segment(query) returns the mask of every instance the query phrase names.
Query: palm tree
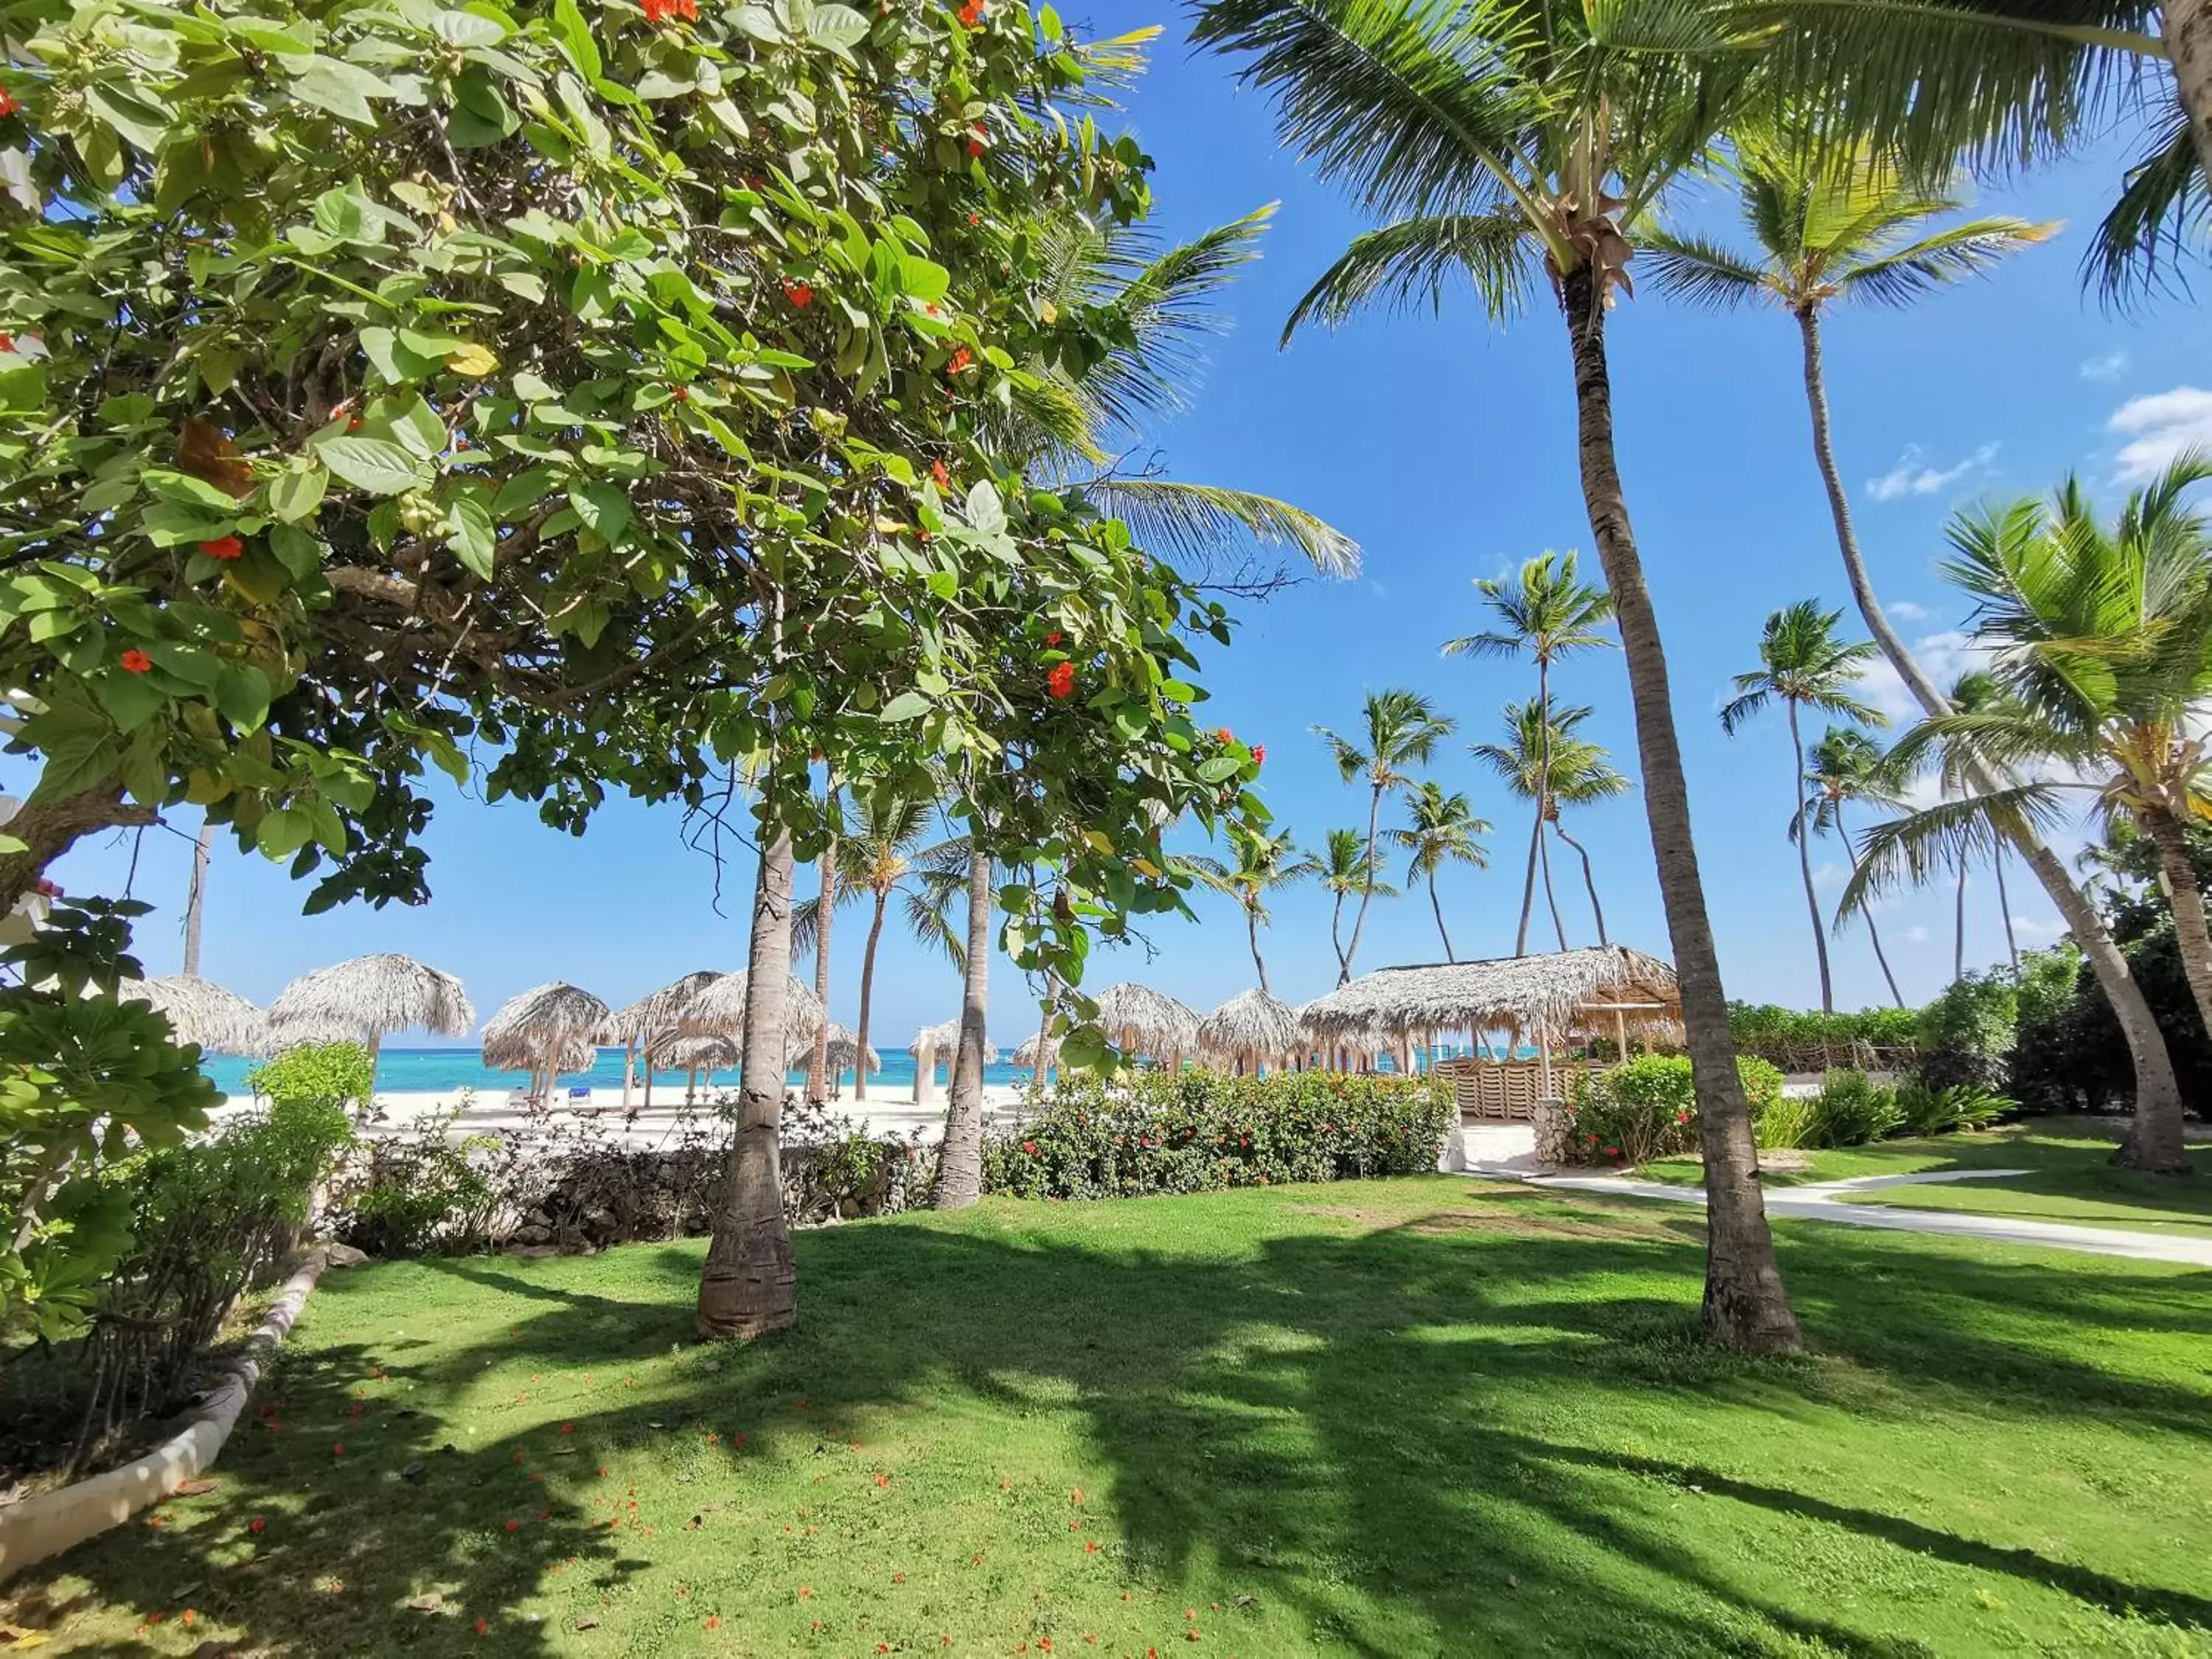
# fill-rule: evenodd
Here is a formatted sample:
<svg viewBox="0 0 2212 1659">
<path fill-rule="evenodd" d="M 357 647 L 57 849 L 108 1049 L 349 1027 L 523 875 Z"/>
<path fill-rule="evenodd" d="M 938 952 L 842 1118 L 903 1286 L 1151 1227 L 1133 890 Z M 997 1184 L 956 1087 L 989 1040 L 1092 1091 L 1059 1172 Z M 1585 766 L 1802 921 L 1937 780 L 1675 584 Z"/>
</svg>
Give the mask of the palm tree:
<svg viewBox="0 0 2212 1659">
<path fill-rule="evenodd" d="M 933 802 L 871 793 L 857 799 L 854 817 L 834 846 L 836 905 L 870 900 L 873 912 L 864 949 L 855 1038 L 864 1054 L 870 1039 L 875 966 L 890 904 L 895 895 L 903 899 L 908 923 L 918 937 L 941 948 L 945 943 L 942 918 L 930 906 L 920 884 L 922 878 L 947 861 L 946 843 L 923 848 L 935 806 Z M 793 949 L 801 952 L 817 943 L 823 911 L 817 898 L 795 904 L 792 921 Z M 866 1099 L 866 1066 L 855 1069 L 854 1099 Z"/>
<path fill-rule="evenodd" d="M 1991 648 L 1999 696 L 1984 708 L 1924 720 L 1897 745 L 1900 764 L 1939 753 L 1948 773 L 1976 769 L 1967 793 L 1876 830 L 1867 837 L 1861 871 L 1844 896 L 1854 906 L 1901 873 L 1918 881 L 1935 866 L 1989 851 L 2015 817 L 2047 826 L 2062 820 L 2069 792 L 2088 791 L 2100 820 L 2130 819 L 2157 850 L 2185 975 L 2204 1026 L 2212 1030 L 2212 942 L 2186 841 L 2191 823 L 2212 817 L 2212 782 L 2196 716 L 2212 690 L 2212 526 L 2183 498 L 2212 474 L 2212 457 L 2187 453 L 2129 500 L 2114 522 L 2100 523 L 2078 483 L 2069 478 L 2049 503 L 2027 500 L 1954 518 L 1945 574 L 1975 599 L 1976 638 Z M 2188 1170 L 2178 1100 L 2138 1096 L 2133 1133 L 2119 1158 L 2137 1168 L 2176 1172 Z"/>
<path fill-rule="evenodd" d="M 1826 929 L 1814 886 L 1808 838 L 1795 833 L 1802 811 L 1802 781 L 1807 768 L 1800 722 L 1800 708 L 1808 708 L 1879 728 L 1888 724 L 1886 715 L 1850 691 L 1877 651 L 1869 641 L 1846 644 L 1834 637 L 1842 611 L 1823 611 L 1816 601 L 1804 600 L 1770 615 L 1762 635 L 1760 669 L 1734 677 L 1736 696 L 1721 710 L 1723 729 L 1730 736 L 1775 699 L 1786 707 L 1793 757 L 1790 832 L 1797 847 L 1805 895 L 1814 933 L 1824 1012 L 1834 1012 L 1832 981 L 1826 941 Z"/>
<path fill-rule="evenodd" d="M 1297 849 L 1290 834 L 1270 835 L 1262 830 L 1231 829 L 1230 843 L 1236 856 L 1233 865 L 1203 854 L 1186 860 L 1206 884 L 1237 899 L 1248 923 L 1248 936 L 1261 990 L 1272 994 L 1259 942 L 1259 927 L 1272 921 L 1267 896 L 1276 889 L 1296 884 L 1314 872 L 1310 860 L 1291 862 Z"/>
<path fill-rule="evenodd" d="M 1469 744 L 1469 754 L 1490 765 L 1516 797 L 1533 803 L 1545 799 L 1554 832 L 1580 855 L 1601 944 L 1607 942 L 1605 927 L 1587 851 L 1562 829 L 1559 820 L 1560 805 L 1585 804 L 1628 793 L 1632 784 L 1615 769 L 1604 748 L 1576 734 L 1593 711 L 1586 706 L 1551 707 L 1540 698 L 1507 705 L 1504 712 L 1504 742 Z M 1543 864 L 1545 891 L 1561 950 L 1568 947 L 1546 856 Z"/>
<path fill-rule="evenodd" d="M 1979 669 L 1961 672 L 1947 692 L 1947 700 L 1954 711 L 1972 714 L 1994 708 L 2003 694 L 1994 675 Z M 2019 964 L 2018 950 L 2004 877 L 2005 843 L 2001 841 L 1991 848 L 1990 856 L 2011 967 L 2016 971 Z M 1964 945 L 1966 869 L 1963 864 L 1959 872 L 1954 921 L 1954 980 L 1964 976 Z"/>
<path fill-rule="evenodd" d="M 1331 941 L 1340 964 L 1340 985 L 1348 981 L 1350 958 L 1341 938 L 1341 918 L 1346 898 L 1356 894 L 1364 901 L 1376 892 L 1386 897 L 1395 897 L 1398 891 L 1380 878 L 1375 854 L 1354 828 L 1328 830 L 1322 854 L 1309 853 L 1291 870 L 1294 878 L 1317 877 L 1324 889 L 1334 896 Z"/>
<path fill-rule="evenodd" d="M 1589 9 L 1516 0 L 1201 0 L 1194 33 L 1198 43 L 1251 57 L 1243 77 L 1278 94 L 1278 131 L 1387 223 L 1358 237 L 1294 309 L 1285 336 L 1310 319 L 1339 323 L 1370 303 L 1440 306 L 1446 287 L 1464 277 L 1493 319 L 1504 319 L 1540 293 L 1556 300 L 1570 351 L 1583 502 L 1620 629 L 1637 720 L 1639 761 L 1695 1081 L 1709 1206 L 1705 1326 L 1723 1343 L 1764 1353 L 1794 1351 L 1799 1343 L 1765 1219 L 1752 1128 L 1729 1030 L 1727 1000 L 1701 882 L 1664 652 L 1615 457 L 1604 319 L 1632 250 L 1620 227 L 1640 220 L 1682 167 L 1706 149 L 1740 101 L 1736 58 L 1685 69 L 1678 54 L 1609 49 L 1589 33 Z"/>
<path fill-rule="evenodd" d="M 1893 769 L 1878 745 L 1863 732 L 1849 727 L 1829 726 L 1812 750 L 1812 763 L 1803 777 L 1808 791 L 1790 828 L 1791 839 L 1802 842 L 1806 833 L 1825 834 L 1832 830 L 1841 840 L 1851 872 L 1856 875 L 1859 859 L 1844 818 L 1846 802 L 1860 802 L 1891 811 L 1901 810 L 1905 804 Z M 1870 943 L 1894 1003 L 1905 1006 L 1882 946 L 1873 915 L 1869 912 L 1866 918 Z"/>
<path fill-rule="evenodd" d="M 1359 743 L 1323 727 L 1313 728 L 1328 743 L 1341 777 L 1348 782 L 1364 776 L 1371 791 L 1364 861 L 1368 884 L 1363 888 L 1349 945 L 1340 951 L 1340 984 L 1350 980 L 1380 864 L 1377 855 L 1381 807 L 1385 796 L 1401 793 L 1413 783 L 1408 767 L 1426 763 L 1437 743 L 1451 734 L 1456 722 L 1437 714 L 1427 699 L 1410 690 L 1394 689 L 1366 695 Z"/>
<path fill-rule="evenodd" d="M 1424 781 L 1413 788 L 1407 798 L 1408 825 L 1389 832 L 1393 843 L 1410 854 L 1408 881 L 1425 879 L 1448 963 L 1456 960 L 1445 924 L 1436 884 L 1438 871 L 1448 863 L 1462 863 L 1478 868 L 1488 867 L 1488 851 L 1478 838 L 1490 831 L 1488 821 L 1474 817 L 1465 793 L 1446 793 L 1435 781 Z"/>
<path fill-rule="evenodd" d="M 1538 668 L 1539 734 L 1549 734 L 1549 672 L 1553 660 L 1576 651 L 1610 647 L 1613 643 L 1599 630 L 1612 617 L 1612 604 L 1603 589 L 1579 582 L 1577 553 L 1571 550 L 1558 560 L 1549 550 L 1523 564 L 1516 580 L 1478 579 L 1475 585 L 1504 623 L 1504 628 L 1451 640 L 1443 647 L 1443 655 L 1530 656 Z M 1544 824 L 1552 819 L 1548 793 L 1540 789 L 1535 800 L 1523 897 L 1515 948 L 1515 956 L 1525 955 Z M 1548 763 L 1540 756 L 1536 775 L 1540 781 L 1549 776 Z M 1555 900 L 1552 905 L 1556 927 L 1558 917 Z M 1548 860 L 1545 877 L 1549 896 Z"/>
</svg>

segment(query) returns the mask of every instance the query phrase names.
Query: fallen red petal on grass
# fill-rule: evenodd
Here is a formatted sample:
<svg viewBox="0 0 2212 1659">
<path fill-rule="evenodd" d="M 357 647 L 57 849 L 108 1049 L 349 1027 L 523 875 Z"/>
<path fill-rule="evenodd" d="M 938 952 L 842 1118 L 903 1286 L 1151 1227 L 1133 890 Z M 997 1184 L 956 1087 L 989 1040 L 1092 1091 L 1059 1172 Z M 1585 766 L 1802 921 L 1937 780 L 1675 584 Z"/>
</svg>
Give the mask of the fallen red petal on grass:
<svg viewBox="0 0 2212 1659">
<path fill-rule="evenodd" d="M 704 1628 L 709 1631 L 715 1631 L 720 1627 L 721 1622 L 719 1615 L 708 1615 L 703 1622 Z"/>
<path fill-rule="evenodd" d="M 811 1599 L 813 1595 L 810 1586 L 801 1585 L 797 1591 L 799 1599 L 805 1600 Z"/>
<path fill-rule="evenodd" d="M 1074 1504 L 1080 1505 L 1084 1500 L 1084 1492 L 1079 1486 L 1072 1491 L 1072 1501 Z"/>
<path fill-rule="evenodd" d="M 1096 1553 L 1099 1547 L 1096 1540 L 1087 1540 L 1085 1545 L 1085 1553 Z"/>
<path fill-rule="evenodd" d="M 887 1473 L 878 1472 L 875 1477 L 875 1483 L 879 1487 L 888 1487 L 891 1483 L 891 1478 Z"/>
</svg>

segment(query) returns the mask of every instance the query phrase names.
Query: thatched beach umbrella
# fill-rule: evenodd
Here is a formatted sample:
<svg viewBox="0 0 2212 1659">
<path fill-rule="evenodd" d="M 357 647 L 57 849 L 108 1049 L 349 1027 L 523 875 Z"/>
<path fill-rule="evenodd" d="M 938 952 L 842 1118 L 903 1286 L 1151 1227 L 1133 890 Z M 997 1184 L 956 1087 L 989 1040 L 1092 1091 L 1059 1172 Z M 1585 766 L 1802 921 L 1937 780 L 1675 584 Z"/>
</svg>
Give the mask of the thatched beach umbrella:
<svg viewBox="0 0 2212 1659">
<path fill-rule="evenodd" d="M 288 1046 L 297 1029 L 345 1036 L 366 1044 L 373 1069 L 385 1035 L 420 1027 L 441 1036 L 462 1036 L 476 1022 L 473 1010 L 459 978 L 396 953 L 376 953 L 316 969 L 292 981 L 279 995 L 270 1012 L 274 1040 Z"/>
<path fill-rule="evenodd" d="M 742 1042 L 749 973 L 742 970 L 717 976 L 678 1012 L 669 1029 L 680 1036 L 719 1036 Z M 811 988 L 794 975 L 787 981 L 785 1025 L 787 1070 L 789 1055 L 811 1048 L 827 1019 L 827 1012 Z"/>
<path fill-rule="evenodd" d="M 603 1040 L 624 1044 L 625 1058 L 623 1106 L 628 1109 L 634 1084 L 636 1057 L 641 1048 L 648 1046 L 656 1034 L 676 1028 L 684 1010 L 708 986 L 724 975 L 714 970 L 695 970 L 609 1015 L 600 1032 Z M 646 1103 L 649 1108 L 652 1082 L 651 1066 L 648 1061 L 645 1083 Z"/>
<path fill-rule="evenodd" d="M 917 1103 L 927 1103 L 933 1096 L 936 1063 L 939 1055 L 945 1056 L 949 1067 L 957 1056 L 962 1021 L 956 1018 L 921 1029 L 908 1048 L 916 1063 L 913 1097 Z M 986 1036 L 983 1047 L 986 1065 L 995 1057 L 999 1050 Z"/>
<path fill-rule="evenodd" d="M 737 1070 L 742 1066 L 743 1054 L 740 1043 L 733 1037 L 710 1035 L 665 1036 L 648 1050 L 648 1069 L 654 1066 L 687 1072 L 686 1104 L 696 1099 L 700 1074 Z"/>
<path fill-rule="evenodd" d="M 566 982 L 554 981 L 534 987 L 507 1000 L 485 1024 L 483 1035 L 483 1061 L 489 1069 L 529 1071 L 532 1096 L 548 1093 L 562 1065 L 585 1054 L 582 1069 L 588 1070 L 597 1057 L 593 1044 L 610 1015 L 607 1005 L 597 997 Z"/>
<path fill-rule="evenodd" d="M 1309 1042 L 1296 1010 L 1264 990 L 1256 988 L 1240 994 L 1213 1010 L 1200 1023 L 1197 1032 L 1199 1049 L 1210 1056 L 1230 1061 L 1238 1070 L 1281 1064 L 1307 1051 Z"/>
<path fill-rule="evenodd" d="M 195 975 L 182 974 L 149 981 L 125 982 L 120 988 L 121 1000 L 143 1003 L 166 1016 L 179 1042 L 196 1043 L 207 1052 L 259 1058 L 273 1052 L 267 1017 L 246 998 Z"/>
<path fill-rule="evenodd" d="M 1179 1069 L 1182 1057 L 1195 1052 L 1200 1019 L 1196 1012 L 1170 996 L 1132 981 L 1110 987 L 1098 996 L 1098 1022 L 1126 1058 L 1145 1055 L 1164 1062 L 1170 1070 Z"/>
<path fill-rule="evenodd" d="M 1041 1073 L 1053 1068 L 1058 1062 L 1058 1043 L 1039 1032 L 1025 1039 L 1012 1053 L 1010 1062 L 1016 1066 L 1030 1067 Z"/>
<path fill-rule="evenodd" d="M 829 1025 L 824 1058 L 830 1073 L 832 1094 L 836 1095 L 843 1073 L 848 1067 L 859 1074 L 862 1062 L 856 1034 L 842 1025 L 833 1022 Z M 872 1046 L 866 1051 L 865 1067 L 868 1074 L 879 1073 L 884 1066 L 880 1054 Z"/>
</svg>

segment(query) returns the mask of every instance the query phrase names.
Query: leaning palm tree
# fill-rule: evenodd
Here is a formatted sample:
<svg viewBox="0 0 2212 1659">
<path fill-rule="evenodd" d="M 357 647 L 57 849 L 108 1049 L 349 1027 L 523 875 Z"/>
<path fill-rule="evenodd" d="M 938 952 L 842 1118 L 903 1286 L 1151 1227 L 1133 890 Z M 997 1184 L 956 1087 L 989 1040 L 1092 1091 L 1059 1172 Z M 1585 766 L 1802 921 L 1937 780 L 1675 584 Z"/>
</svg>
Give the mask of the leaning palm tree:
<svg viewBox="0 0 2212 1659">
<path fill-rule="evenodd" d="M 1584 505 L 1620 629 L 1638 729 L 1639 760 L 1697 1090 L 1709 1218 L 1705 1322 L 1717 1340 L 1754 1352 L 1791 1352 L 1799 1342 L 1765 1218 L 1748 1108 L 1735 1066 L 1726 995 L 1702 885 L 1663 648 L 1615 456 L 1605 319 L 1632 251 L 1620 225 L 1640 220 L 1680 169 L 1705 151 L 1742 102 L 1743 54 L 1685 64 L 1674 53 L 1610 50 L 1589 34 L 1589 9 L 1514 0 L 1202 0 L 1194 33 L 1199 43 L 1250 56 L 1245 78 L 1278 94 L 1279 132 L 1387 223 L 1358 237 L 1294 309 L 1285 335 L 1309 320 L 1340 322 L 1371 303 L 1440 306 L 1446 289 L 1464 279 L 1493 319 L 1504 319 L 1540 294 L 1555 300 L 1568 342 Z"/>
<path fill-rule="evenodd" d="M 2212 942 L 2186 838 L 2191 824 L 2212 817 L 2212 779 L 2199 717 L 2212 692 L 2212 522 L 2185 502 L 2189 490 L 2212 477 L 2212 457 L 2188 453 L 2130 498 L 2115 521 L 2100 523 L 2080 484 L 2069 478 L 2047 503 L 2031 499 L 1954 518 L 1945 574 L 1974 599 L 1976 639 L 1990 647 L 2000 696 L 1984 708 L 1927 719 L 1898 744 L 1900 765 L 1939 754 L 1947 770 L 1975 769 L 1967 793 L 1872 831 L 1844 902 L 1853 908 L 1896 878 L 1923 879 L 1933 868 L 1992 851 L 2011 820 L 2057 823 L 2072 792 L 2087 792 L 2099 820 L 2130 820 L 2156 848 L 2185 973 L 2204 1027 L 2212 1030 Z M 2154 1171 L 2188 1170 L 2178 1101 L 2137 1096 L 2135 1127 L 2120 1160 Z"/>
<path fill-rule="evenodd" d="M 1601 944 L 1606 942 L 1605 927 L 1587 851 L 1559 826 L 1560 805 L 1587 804 L 1628 793 L 1632 786 L 1614 767 L 1604 748 L 1578 735 L 1578 728 L 1593 713 L 1587 706 L 1550 707 L 1540 697 L 1507 706 L 1504 712 L 1504 741 L 1469 744 L 1469 753 L 1495 771 L 1513 795 L 1533 805 L 1542 800 L 1556 834 L 1580 855 Z M 1540 859 L 1544 890 L 1560 950 L 1569 948 L 1553 883 L 1547 846 Z"/>
<path fill-rule="evenodd" d="M 1800 718 L 1801 708 L 1810 708 L 1875 727 L 1887 726 L 1887 717 L 1851 691 L 1876 652 L 1870 641 L 1843 642 L 1834 634 L 1842 611 L 1823 611 L 1816 601 L 1803 600 L 1769 615 L 1759 646 L 1761 668 L 1734 677 L 1735 696 L 1721 711 L 1722 727 L 1730 736 L 1775 700 L 1785 707 L 1793 755 L 1790 836 L 1796 845 L 1814 942 L 1824 1012 L 1834 1012 L 1834 997 L 1825 922 L 1814 885 L 1808 839 L 1796 832 L 1802 813 L 1806 760 Z"/>
<path fill-rule="evenodd" d="M 1371 791 L 1364 861 L 1368 884 L 1361 892 L 1349 944 L 1340 951 L 1340 983 L 1350 980 L 1379 866 L 1377 855 L 1381 810 L 1384 797 L 1405 792 L 1413 781 L 1408 768 L 1426 763 L 1437 744 L 1454 731 L 1455 721 L 1436 713 L 1428 699 L 1407 690 L 1393 689 L 1367 694 L 1358 741 L 1324 727 L 1313 728 L 1327 743 L 1341 776 L 1347 782 L 1364 778 Z"/>
<path fill-rule="evenodd" d="M 1339 828 L 1327 831 L 1322 852 L 1310 852 L 1292 868 L 1297 877 L 1317 877 L 1322 888 L 1333 896 L 1331 942 L 1340 964 L 1340 985 L 1349 981 L 1351 959 L 1343 941 L 1341 929 L 1346 899 L 1357 895 L 1364 902 L 1376 893 L 1386 897 L 1396 897 L 1398 890 L 1381 879 L 1375 854 L 1355 828 Z"/>
<path fill-rule="evenodd" d="M 1446 793 L 1435 781 L 1422 781 L 1407 796 L 1408 824 L 1389 832 L 1392 843 L 1409 854 L 1408 882 L 1425 879 L 1448 963 L 1456 960 L 1445 924 L 1437 886 L 1437 875 L 1445 865 L 1456 863 L 1486 869 L 1489 854 L 1479 838 L 1491 830 L 1489 822 L 1474 817 L 1468 797 L 1462 793 Z"/>
<path fill-rule="evenodd" d="M 1830 726 L 1811 750 L 1811 764 L 1803 777 L 1807 793 L 1789 833 L 1801 846 L 1805 835 L 1834 832 L 1842 842 L 1851 873 L 1856 874 L 1859 859 L 1844 819 L 1845 804 L 1860 803 L 1896 812 L 1906 804 L 1894 768 L 1879 746 L 1861 730 Z M 1893 1000 L 1899 1007 L 1905 1006 L 1881 941 L 1874 917 L 1870 912 L 1865 916 L 1870 943 Z"/>
<path fill-rule="evenodd" d="M 1514 580 L 1478 579 L 1475 584 L 1504 624 L 1502 628 L 1446 641 L 1444 655 L 1528 656 L 1537 665 L 1537 727 L 1540 738 L 1550 732 L 1549 675 L 1553 661 L 1577 651 L 1609 647 L 1613 642 L 1601 630 L 1612 617 L 1612 602 L 1602 588 L 1579 581 L 1577 553 L 1571 550 L 1561 558 L 1549 550 L 1526 562 Z M 1515 955 L 1525 956 L 1545 823 L 1552 819 L 1549 793 L 1540 787 L 1535 801 Z M 1549 776 L 1548 758 L 1539 755 L 1534 775 L 1540 782 Z"/>
<path fill-rule="evenodd" d="M 1951 708 L 1964 714 L 1976 714 L 1994 708 L 2004 693 L 1994 676 L 1984 670 L 1975 669 L 1960 673 L 1946 693 Z M 1990 861 L 2008 949 L 2008 963 L 2015 973 L 2019 967 L 2019 953 L 2004 874 L 2006 844 L 2001 842 L 1991 849 Z M 1964 902 L 1966 871 L 1961 865 L 1956 904 L 1954 980 L 1964 975 Z"/>
<path fill-rule="evenodd" d="M 1296 846 L 1288 832 L 1273 836 L 1261 830 L 1231 827 L 1231 844 L 1235 858 L 1233 864 L 1201 854 L 1185 860 L 1206 884 L 1237 899 L 1247 920 L 1248 938 L 1261 992 L 1270 991 L 1267 972 L 1260 949 L 1259 927 L 1272 921 L 1267 899 L 1273 890 L 1300 883 L 1313 872 L 1309 862 L 1295 861 Z"/>
</svg>

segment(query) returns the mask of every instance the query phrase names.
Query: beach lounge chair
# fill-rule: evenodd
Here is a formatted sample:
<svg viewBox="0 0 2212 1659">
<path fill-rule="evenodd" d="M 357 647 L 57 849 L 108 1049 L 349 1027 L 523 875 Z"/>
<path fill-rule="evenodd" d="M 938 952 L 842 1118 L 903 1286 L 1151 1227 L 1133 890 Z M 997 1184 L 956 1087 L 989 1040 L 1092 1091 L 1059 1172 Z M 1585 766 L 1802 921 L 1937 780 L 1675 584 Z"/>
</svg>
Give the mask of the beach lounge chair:
<svg viewBox="0 0 2212 1659">
<path fill-rule="evenodd" d="M 592 1091 L 589 1085 L 576 1085 L 570 1088 L 568 1092 L 568 1099 L 571 1104 L 590 1104 Z"/>
</svg>

